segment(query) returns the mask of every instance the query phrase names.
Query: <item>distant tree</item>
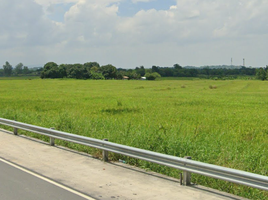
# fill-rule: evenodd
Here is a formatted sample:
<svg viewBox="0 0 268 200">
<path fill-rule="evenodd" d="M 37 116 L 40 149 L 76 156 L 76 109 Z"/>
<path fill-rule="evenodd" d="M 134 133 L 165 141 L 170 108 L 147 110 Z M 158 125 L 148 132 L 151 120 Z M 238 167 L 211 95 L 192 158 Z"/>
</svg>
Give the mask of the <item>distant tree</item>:
<svg viewBox="0 0 268 200">
<path fill-rule="evenodd" d="M 267 78 L 267 73 L 268 69 L 267 71 L 268 67 L 267 65 L 266 68 L 261 68 L 257 69 L 256 76 L 256 78 L 262 80 L 266 80 Z"/>
<path fill-rule="evenodd" d="M 65 64 L 61 64 L 61 66 L 60 64 L 58 68 L 59 74 L 59 78 L 62 78 L 67 77 L 67 66 Z"/>
<path fill-rule="evenodd" d="M 174 74 L 174 69 L 167 67 L 165 67 L 161 69 L 160 72 L 161 74 L 160 75 L 168 77 L 172 77 Z"/>
<path fill-rule="evenodd" d="M 84 64 L 84 67 L 87 72 L 87 76 L 85 77 L 88 77 L 92 79 L 102 79 L 103 77 L 100 71 L 100 67 L 99 63 L 95 62 L 88 62 Z M 100 73 L 102 77 L 99 76 Z"/>
<path fill-rule="evenodd" d="M 100 68 L 100 67 L 99 63 L 95 62 L 86 62 L 88 63 L 84 63 L 84 67 L 89 70 L 94 67 Z"/>
<path fill-rule="evenodd" d="M 11 76 L 13 68 L 12 69 L 12 65 L 8 64 L 10 63 L 6 61 L 7 62 L 3 65 L 4 75 L 5 76 Z"/>
<path fill-rule="evenodd" d="M 100 70 L 105 78 L 106 79 L 112 79 L 117 77 L 117 71 L 116 67 L 112 66 L 114 65 L 109 64 L 107 65 L 102 66 L 101 65 Z"/>
<path fill-rule="evenodd" d="M 209 76 L 210 75 L 210 71 L 211 71 L 209 67 L 204 67 L 206 68 L 203 68 L 204 73 L 205 71 L 205 75 Z"/>
<path fill-rule="evenodd" d="M 89 70 L 92 72 L 100 72 L 100 67 L 98 66 L 94 66 Z"/>
<path fill-rule="evenodd" d="M 105 78 L 102 74 L 102 73 L 91 71 L 91 78 L 90 76 L 91 79 L 100 80 L 104 80 Z"/>
<path fill-rule="evenodd" d="M 68 75 L 69 78 L 84 79 L 88 79 L 90 76 L 87 69 L 83 66 L 85 65 L 79 64 L 75 64 L 73 65 L 69 68 Z"/>
<path fill-rule="evenodd" d="M 185 72 L 183 68 L 178 64 L 174 64 L 173 67 L 173 76 L 176 77 L 181 77 L 185 76 Z"/>
<path fill-rule="evenodd" d="M 14 70 L 15 74 L 18 74 L 16 75 L 21 74 L 22 74 L 23 70 L 23 65 L 24 64 L 20 63 L 16 65 Z"/>
<path fill-rule="evenodd" d="M 159 67 L 157 66 L 152 66 L 152 72 L 156 72 L 159 73 Z"/>
<path fill-rule="evenodd" d="M 196 69 L 188 69 L 189 73 L 190 73 L 190 77 L 196 77 L 198 74 L 198 70 Z"/>
<path fill-rule="evenodd" d="M 136 67 L 135 69 L 136 73 L 140 75 L 140 76 L 144 76 L 146 72 L 145 68 L 143 67 L 145 66 L 139 66 L 141 67 Z"/>
<path fill-rule="evenodd" d="M 44 69 L 42 73 L 41 74 L 41 78 L 59 78 L 59 72 L 58 65 L 56 63 L 52 62 L 49 62 L 44 65 Z"/>
<path fill-rule="evenodd" d="M 23 66 L 22 73 L 25 74 L 29 74 L 30 72 L 29 68 L 27 66 Z"/>
<path fill-rule="evenodd" d="M 156 78 L 160 78 L 161 76 L 159 73 L 155 72 L 151 73 L 146 73 L 145 76 L 147 80 L 155 80 Z"/>
<path fill-rule="evenodd" d="M 49 62 L 44 65 L 44 70 L 47 71 L 52 69 L 53 68 L 54 68 L 59 66 L 54 62 Z"/>
<path fill-rule="evenodd" d="M 175 64 L 173 65 L 174 69 L 179 70 L 183 68 L 179 65 L 179 64 Z"/>
<path fill-rule="evenodd" d="M 131 72 L 126 75 L 130 78 L 128 79 L 136 79 L 137 80 L 141 78 L 141 75 L 137 73 L 134 71 Z"/>
</svg>

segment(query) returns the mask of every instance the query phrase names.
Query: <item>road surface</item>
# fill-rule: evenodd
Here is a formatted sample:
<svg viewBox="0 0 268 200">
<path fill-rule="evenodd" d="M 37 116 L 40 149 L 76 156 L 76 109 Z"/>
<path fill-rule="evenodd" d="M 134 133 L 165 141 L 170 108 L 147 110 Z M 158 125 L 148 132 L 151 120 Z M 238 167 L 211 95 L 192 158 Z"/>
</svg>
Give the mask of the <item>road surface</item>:
<svg viewBox="0 0 268 200">
<path fill-rule="evenodd" d="M 0 199 L 3 200 L 46 200 L 50 199 L 57 200 L 80 200 L 91 199 L 86 197 L 86 196 L 69 188 L 55 182 L 39 175 L 33 173 L 27 170 L 13 164 L 0 159 Z"/>
</svg>

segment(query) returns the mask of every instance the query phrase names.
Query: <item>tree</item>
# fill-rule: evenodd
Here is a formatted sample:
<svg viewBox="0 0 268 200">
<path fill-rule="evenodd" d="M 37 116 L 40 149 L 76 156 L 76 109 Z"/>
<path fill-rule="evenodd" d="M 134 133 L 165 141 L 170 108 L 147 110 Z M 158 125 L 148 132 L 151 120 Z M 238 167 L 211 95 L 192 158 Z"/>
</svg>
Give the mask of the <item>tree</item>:
<svg viewBox="0 0 268 200">
<path fill-rule="evenodd" d="M 87 72 L 87 74 L 86 78 L 97 79 L 104 79 L 103 75 L 102 74 L 101 72 L 100 74 L 100 67 L 99 63 L 95 62 L 88 62 L 84 64 L 84 67 Z"/>
<path fill-rule="evenodd" d="M 58 65 L 54 62 L 49 62 L 45 64 L 44 67 L 44 71 L 47 71 L 52 69 L 53 68 L 58 67 Z"/>
<path fill-rule="evenodd" d="M 88 63 L 84 63 L 84 67 L 89 70 L 94 67 L 100 68 L 100 67 L 99 63 L 95 62 L 86 62 Z"/>
<path fill-rule="evenodd" d="M 68 73 L 67 73 L 69 78 L 84 79 L 90 78 L 89 77 L 89 73 L 85 67 L 83 66 L 85 65 L 79 64 L 75 64 L 73 65 L 68 69 Z"/>
<path fill-rule="evenodd" d="M 107 65 L 102 66 L 101 65 L 100 70 L 105 78 L 106 79 L 112 79 L 117 77 L 117 71 L 116 67 L 112 66 L 114 65 L 109 64 Z"/>
<path fill-rule="evenodd" d="M 56 63 L 52 62 L 49 62 L 44 65 L 44 69 L 42 73 L 41 74 L 41 78 L 59 78 L 59 72 L 58 65 Z"/>
<path fill-rule="evenodd" d="M 179 64 L 175 64 L 173 65 L 174 69 L 179 70 L 183 68 L 179 65 Z"/>
<path fill-rule="evenodd" d="M 145 73 L 145 69 L 144 66 L 139 66 L 141 67 L 136 67 L 135 69 L 136 73 L 140 75 L 140 76 L 144 76 L 146 72 Z"/>
<path fill-rule="evenodd" d="M 58 68 L 59 72 L 59 78 L 62 78 L 67 77 L 67 71 L 66 73 L 67 67 L 65 64 L 61 64 Z"/>
<path fill-rule="evenodd" d="M 137 73 L 134 71 L 131 72 L 126 75 L 130 78 L 128 79 L 136 79 L 137 80 L 141 78 L 141 75 Z"/>
<path fill-rule="evenodd" d="M 161 76 L 159 73 L 155 72 L 151 73 L 146 73 L 145 76 L 147 80 L 155 80 L 156 78 L 160 78 Z"/>
<path fill-rule="evenodd" d="M 20 63 L 16 65 L 15 70 L 14 68 L 15 74 L 19 75 L 17 74 L 22 74 L 23 70 L 23 65 L 24 64 Z"/>
<path fill-rule="evenodd" d="M 103 73 L 99 73 L 97 72 L 91 71 L 91 79 L 99 80 L 103 80 L 106 78 L 101 74 Z"/>
<path fill-rule="evenodd" d="M 152 72 L 156 72 L 159 73 L 159 67 L 157 66 L 152 66 Z"/>
<path fill-rule="evenodd" d="M 256 78 L 262 80 L 266 80 L 267 78 L 267 70 L 268 66 L 266 66 L 266 69 L 262 68 L 257 69 L 256 76 Z"/>
<path fill-rule="evenodd" d="M 12 67 L 9 63 L 9 62 L 6 61 L 5 65 L 3 65 L 4 72 L 4 76 L 11 76 L 13 68 Z"/>
<path fill-rule="evenodd" d="M 29 74 L 30 72 L 29 68 L 26 66 L 24 66 L 22 70 L 22 73 L 25 74 Z"/>
<path fill-rule="evenodd" d="M 92 72 L 99 72 L 100 71 L 100 67 L 96 66 L 94 66 L 89 70 Z"/>
<path fill-rule="evenodd" d="M 0 76 L 4 76 L 4 70 L 2 69 L 0 69 Z"/>
<path fill-rule="evenodd" d="M 160 69 L 159 75 L 161 73 L 162 76 L 170 77 L 173 76 L 173 69 L 168 67 L 163 67 L 165 68 Z"/>
<path fill-rule="evenodd" d="M 173 67 L 173 76 L 178 77 L 184 76 L 183 68 L 178 64 L 174 64 Z"/>
</svg>

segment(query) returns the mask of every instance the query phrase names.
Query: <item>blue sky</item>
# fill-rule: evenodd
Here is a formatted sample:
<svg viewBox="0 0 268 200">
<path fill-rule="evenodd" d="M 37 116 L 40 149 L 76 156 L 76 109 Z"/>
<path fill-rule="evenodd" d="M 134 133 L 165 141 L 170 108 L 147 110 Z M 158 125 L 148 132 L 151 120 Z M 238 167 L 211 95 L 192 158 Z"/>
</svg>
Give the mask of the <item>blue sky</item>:
<svg viewBox="0 0 268 200">
<path fill-rule="evenodd" d="M 148 10 L 152 9 L 159 10 L 168 10 L 171 6 L 176 4 L 176 0 L 155 0 L 147 2 L 136 2 L 134 3 L 130 0 L 124 0 L 124 1 L 117 3 L 119 8 L 118 12 L 118 16 L 127 17 L 131 17 L 141 10 Z M 76 3 L 61 3 L 59 4 L 51 4 L 47 9 L 48 14 L 47 17 L 52 20 L 59 22 L 63 22 L 64 20 L 64 14 Z"/>
<path fill-rule="evenodd" d="M 234 65 L 242 65 L 245 57 L 246 66 L 259 67 L 265 67 L 268 63 L 267 51 L 268 41 L 268 20 L 267 15 L 268 1 L 264 0 L 178 0 L 22 0 L 1 0 L 0 13 L 0 62 L 9 61 L 13 66 L 21 62 L 27 66 L 42 66 L 47 62 L 53 61 L 59 64 L 64 63 L 83 63 L 93 61 L 99 62 L 100 65 L 111 64 L 119 68 L 134 68 L 142 65 L 149 69 L 154 65 L 166 67 L 171 66 L 177 63 L 183 66 L 226 65 L 231 64 L 231 57 Z"/>
<path fill-rule="evenodd" d="M 129 17 L 135 15 L 138 11 L 143 10 L 155 9 L 156 10 L 165 10 L 169 9 L 169 7 L 176 4 L 176 1 L 172 0 L 156 0 L 148 2 L 140 2 L 134 3 L 130 0 L 125 0 L 119 4 L 119 13 L 118 11 L 119 16 L 127 16 Z"/>
</svg>

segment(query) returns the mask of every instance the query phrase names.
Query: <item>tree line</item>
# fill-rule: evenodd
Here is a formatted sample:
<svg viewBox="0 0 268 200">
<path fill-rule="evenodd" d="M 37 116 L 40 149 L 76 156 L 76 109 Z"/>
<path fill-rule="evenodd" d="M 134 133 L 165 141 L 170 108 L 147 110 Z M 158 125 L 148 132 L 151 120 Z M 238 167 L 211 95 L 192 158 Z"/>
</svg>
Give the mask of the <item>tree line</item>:
<svg viewBox="0 0 268 200">
<path fill-rule="evenodd" d="M 141 69 L 131 70 L 118 69 L 114 66 L 110 64 L 101 66 L 96 62 L 89 62 L 82 64 L 64 64 L 58 65 L 54 62 L 49 62 L 44 65 L 43 71 L 41 73 L 41 78 L 65 78 L 88 79 L 139 79 L 144 76 L 146 79 L 153 80 L 160 76 L 159 74 L 150 70 L 146 69 L 142 66 Z"/>
<path fill-rule="evenodd" d="M 178 64 L 174 64 L 173 67 L 167 67 L 151 66 L 153 67 L 149 69 L 145 69 L 142 65 L 141 67 L 137 67 L 134 69 L 120 69 L 118 70 L 123 71 L 131 77 L 132 74 L 137 74 L 142 76 L 146 74 L 147 73 L 156 73 L 160 75 L 160 77 L 188 77 L 209 78 L 216 78 L 220 79 L 231 78 L 236 78 L 239 76 L 255 76 L 256 74 L 256 68 L 246 67 L 242 66 L 236 67 L 238 66 L 216 66 L 194 67 L 183 67 Z"/>
<path fill-rule="evenodd" d="M 82 64 L 64 64 L 58 65 L 53 62 L 49 62 L 44 65 L 43 70 L 41 74 L 41 78 L 65 78 L 88 79 L 139 79 L 142 77 L 146 77 L 146 79 L 153 80 L 159 77 L 189 77 L 212 78 L 224 78 L 228 77 L 235 78 L 238 76 L 256 76 L 257 68 L 250 68 L 242 66 L 238 67 L 227 67 L 223 68 L 219 67 L 202 67 L 198 68 L 194 67 L 183 67 L 178 64 L 174 64 L 173 67 L 166 67 L 152 66 L 152 68 L 146 69 L 142 66 L 131 69 L 116 68 L 116 67 L 110 64 L 101 66 L 96 62 L 89 62 Z"/>
<path fill-rule="evenodd" d="M 100 66 L 100 64 L 96 62 L 89 62 L 82 64 L 61 64 L 59 65 L 54 62 L 49 62 L 45 64 L 43 68 L 29 68 L 21 63 L 17 64 L 13 69 L 12 65 L 8 61 L 3 65 L 3 69 L 0 69 L 0 76 L 7 76 L 30 75 L 38 75 L 42 78 L 65 78 L 88 79 L 140 79 L 144 77 L 149 80 L 153 80 L 159 77 L 188 77 L 211 78 L 225 79 L 226 78 L 235 78 L 238 76 L 256 76 L 257 79 L 264 80 L 268 79 L 268 66 L 265 68 L 255 68 L 240 66 L 215 66 L 193 67 L 188 66 L 184 67 L 180 66 L 179 64 L 175 64 L 171 67 L 165 67 L 153 66 L 150 68 L 144 68 L 144 66 L 137 67 L 134 69 L 129 69 L 117 68 L 111 64 Z"/>
<path fill-rule="evenodd" d="M 178 64 L 174 64 L 173 67 L 164 67 L 152 66 L 152 70 L 153 72 L 157 72 L 163 77 L 190 77 L 211 78 L 216 78 L 214 77 L 220 78 L 231 77 L 235 78 L 238 76 L 246 76 L 244 75 L 250 76 L 254 76 L 256 72 L 255 70 L 257 69 L 253 68 L 249 68 L 241 66 L 242 67 L 229 67 L 228 69 L 228 66 L 218 67 L 213 66 L 209 67 L 209 66 L 197 68 L 198 67 L 183 67 Z"/>
<path fill-rule="evenodd" d="M 29 68 L 21 63 L 17 64 L 14 68 L 7 60 L 3 66 L 3 69 L 0 69 L 0 76 L 10 77 L 11 76 L 29 75 L 40 75 L 42 68 L 41 69 L 33 68 Z"/>
</svg>

